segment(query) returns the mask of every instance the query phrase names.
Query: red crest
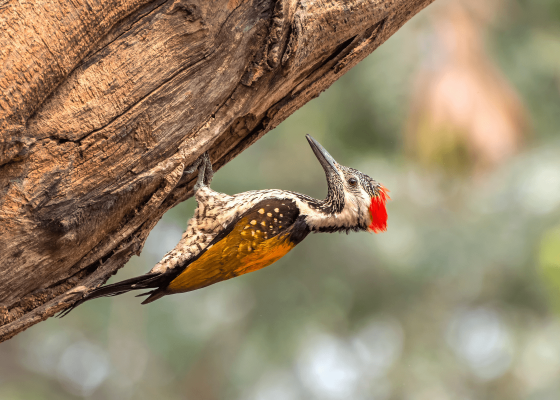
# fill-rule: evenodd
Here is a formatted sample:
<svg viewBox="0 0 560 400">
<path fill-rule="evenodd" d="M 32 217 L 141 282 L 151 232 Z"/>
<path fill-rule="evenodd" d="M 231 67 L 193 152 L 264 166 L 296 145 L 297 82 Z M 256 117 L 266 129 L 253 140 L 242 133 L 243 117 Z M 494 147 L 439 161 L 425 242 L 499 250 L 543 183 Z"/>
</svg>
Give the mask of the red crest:
<svg viewBox="0 0 560 400">
<path fill-rule="evenodd" d="M 371 200 L 370 208 L 369 208 L 372 219 L 371 223 L 368 227 L 370 231 L 377 233 L 387 230 L 387 222 L 388 216 L 386 208 L 386 201 L 391 198 L 387 195 L 388 190 L 380 185 L 378 195 L 372 197 Z"/>
</svg>

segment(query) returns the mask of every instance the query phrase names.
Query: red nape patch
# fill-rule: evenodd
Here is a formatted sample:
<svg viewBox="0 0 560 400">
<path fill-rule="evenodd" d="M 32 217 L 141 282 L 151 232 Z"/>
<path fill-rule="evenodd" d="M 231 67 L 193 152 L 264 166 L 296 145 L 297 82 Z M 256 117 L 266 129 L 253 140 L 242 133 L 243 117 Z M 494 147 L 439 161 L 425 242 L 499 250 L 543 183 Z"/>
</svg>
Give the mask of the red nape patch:
<svg viewBox="0 0 560 400">
<path fill-rule="evenodd" d="M 386 201 L 391 198 L 387 195 L 388 190 L 382 186 L 380 186 L 378 195 L 371 198 L 371 203 L 369 208 L 372 219 L 371 223 L 368 227 L 370 231 L 377 233 L 387 230 L 387 223 L 388 215 L 386 209 Z"/>
</svg>

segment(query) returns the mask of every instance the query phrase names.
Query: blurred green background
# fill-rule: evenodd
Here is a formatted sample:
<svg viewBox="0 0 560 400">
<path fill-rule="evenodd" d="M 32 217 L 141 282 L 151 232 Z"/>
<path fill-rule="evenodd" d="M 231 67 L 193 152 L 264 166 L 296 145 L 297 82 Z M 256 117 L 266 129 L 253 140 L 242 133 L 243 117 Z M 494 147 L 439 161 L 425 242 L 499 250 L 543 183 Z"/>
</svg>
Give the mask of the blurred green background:
<svg viewBox="0 0 560 400">
<path fill-rule="evenodd" d="M 343 78 L 216 174 L 212 188 L 229 194 L 255 189 L 276 188 L 292 190 L 323 198 L 327 192 L 324 176 L 303 135 L 311 132 L 341 164 L 358 168 L 391 189 L 388 232 L 380 234 L 313 234 L 272 267 L 190 293 L 170 296 L 144 307 L 132 294 L 87 303 L 62 320 L 52 318 L 0 345 L 0 399 L 64 399 L 329 400 L 560 399 L 560 74 L 560 3 L 556 0 L 460 1 L 437 0 Z M 146 272 L 177 243 L 195 206 L 193 198 L 167 213 L 150 235 L 141 257 L 134 257 L 112 282 Z"/>
</svg>

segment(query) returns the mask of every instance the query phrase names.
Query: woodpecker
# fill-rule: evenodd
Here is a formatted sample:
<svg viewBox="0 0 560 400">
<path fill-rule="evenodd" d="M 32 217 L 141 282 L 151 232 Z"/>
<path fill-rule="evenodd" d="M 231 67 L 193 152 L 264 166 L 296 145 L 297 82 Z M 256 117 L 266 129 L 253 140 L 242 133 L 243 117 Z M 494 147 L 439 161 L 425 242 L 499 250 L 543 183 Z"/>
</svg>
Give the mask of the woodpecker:
<svg viewBox="0 0 560 400">
<path fill-rule="evenodd" d="M 368 231 L 377 233 L 386 230 L 387 224 L 386 202 L 389 198 L 386 188 L 358 170 L 340 165 L 310 134 L 305 136 L 325 172 L 328 186 L 328 193 L 325 200 L 318 200 L 306 195 L 284 190 L 263 190 L 244 192 L 232 196 L 214 191 L 209 186 L 213 173 L 209 157 L 206 153 L 194 163 L 188 173 L 198 170 L 198 178 L 194 190 L 198 205 L 178 245 L 146 274 L 95 289 L 63 313 L 64 315 L 83 302 L 100 297 L 117 295 L 134 290 L 154 289 L 136 296 L 148 296 L 141 304 L 147 304 L 167 295 L 192 291 L 241 275 L 261 269 L 277 261 L 304 239 L 310 232 L 335 232 Z"/>
</svg>

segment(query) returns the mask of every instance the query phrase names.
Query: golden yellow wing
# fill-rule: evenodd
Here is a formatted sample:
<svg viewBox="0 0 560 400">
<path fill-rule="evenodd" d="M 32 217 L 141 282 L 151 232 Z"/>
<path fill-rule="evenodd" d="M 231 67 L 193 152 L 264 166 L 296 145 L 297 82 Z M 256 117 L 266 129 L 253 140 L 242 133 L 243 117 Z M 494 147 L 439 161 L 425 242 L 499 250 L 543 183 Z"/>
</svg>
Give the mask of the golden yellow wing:
<svg viewBox="0 0 560 400">
<path fill-rule="evenodd" d="M 300 213 L 294 202 L 283 200 L 268 200 L 263 202 L 237 222 L 229 234 L 209 247 L 205 252 L 174 279 L 170 283 L 166 291 L 173 293 L 185 292 L 197 289 L 250 272 L 263 268 L 275 262 L 289 252 L 298 243 L 291 240 L 291 234 L 290 229 Z"/>
</svg>

